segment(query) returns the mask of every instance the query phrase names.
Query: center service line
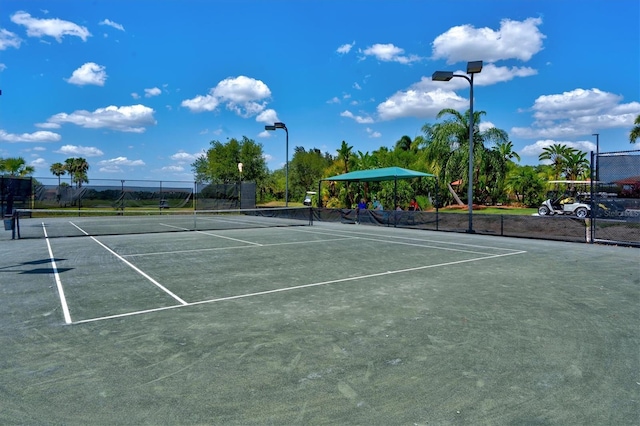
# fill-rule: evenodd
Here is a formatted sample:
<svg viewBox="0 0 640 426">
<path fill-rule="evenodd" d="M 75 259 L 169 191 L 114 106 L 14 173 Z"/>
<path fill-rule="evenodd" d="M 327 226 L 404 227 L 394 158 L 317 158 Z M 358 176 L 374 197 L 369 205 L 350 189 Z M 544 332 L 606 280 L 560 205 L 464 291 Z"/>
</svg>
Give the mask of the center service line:
<svg viewBox="0 0 640 426">
<path fill-rule="evenodd" d="M 314 287 L 365 279 L 373 277 L 379 277 L 387 275 L 410 272 L 427 269 L 466 263 L 515 255 L 523 254 L 527 252 L 525 251 L 493 255 L 478 258 L 461 260 L 442 263 L 402 269 L 352 277 L 300 285 L 237 295 L 217 298 L 194 302 L 187 304 L 187 306 L 193 306 L 246 298 L 297 290 Z M 73 324 L 80 324 L 94 322 L 111 319 L 133 316 L 172 309 L 186 307 L 179 305 L 170 306 L 126 313 L 107 316 L 77 321 Z"/>
<path fill-rule="evenodd" d="M 100 245 L 124 263 L 130 267 L 148 280 L 183 305 L 188 305 L 188 303 L 182 299 L 165 287 L 159 283 L 143 271 L 125 259 L 120 255 L 98 240 L 94 237 L 89 235 L 89 234 L 72 222 L 69 222 L 76 228 L 90 237 L 94 241 Z"/>
</svg>

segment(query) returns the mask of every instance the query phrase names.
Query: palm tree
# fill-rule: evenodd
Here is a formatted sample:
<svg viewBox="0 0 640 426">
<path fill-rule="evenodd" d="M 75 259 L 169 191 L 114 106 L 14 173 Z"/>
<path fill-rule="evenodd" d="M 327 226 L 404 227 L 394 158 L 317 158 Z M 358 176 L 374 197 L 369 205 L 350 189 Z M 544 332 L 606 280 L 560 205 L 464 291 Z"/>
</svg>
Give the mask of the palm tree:
<svg viewBox="0 0 640 426">
<path fill-rule="evenodd" d="M 87 160 L 81 157 L 73 159 L 74 176 L 73 180 L 78 188 L 82 187 L 82 183 L 87 183 L 89 182 L 87 174 L 89 167 Z"/>
<path fill-rule="evenodd" d="M 521 159 L 519 155 L 513 150 L 513 143 L 510 141 L 506 142 L 500 142 L 496 144 L 495 148 L 500 154 L 505 161 L 510 161 L 514 158 L 520 161 Z"/>
<path fill-rule="evenodd" d="M 0 171 L 7 172 L 12 176 L 20 176 L 20 177 L 29 175 L 35 173 L 35 167 L 27 165 L 25 160 L 21 157 L 12 157 L 4 159 L 0 162 Z"/>
<path fill-rule="evenodd" d="M 567 180 L 578 180 L 588 175 L 590 164 L 586 157 L 586 152 L 583 152 L 576 149 L 570 149 L 565 155 L 565 161 L 563 167 L 563 171 Z"/>
<path fill-rule="evenodd" d="M 338 159 L 343 161 L 344 163 L 344 173 L 348 173 L 349 171 L 349 164 L 351 159 L 353 146 L 348 145 L 345 141 L 342 141 L 341 147 L 337 150 L 338 154 Z"/>
<path fill-rule="evenodd" d="M 59 163 L 53 163 L 50 167 L 50 171 L 53 175 L 58 177 L 58 186 L 62 185 L 61 184 L 61 179 L 60 177 L 66 173 L 65 165 L 61 163 L 57 162 Z"/>
<path fill-rule="evenodd" d="M 404 135 L 396 142 L 395 147 L 396 150 L 408 151 L 412 149 L 412 141 L 410 137 L 406 135 Z"/>
<path fill-rule="evenodd" d="M 453 109 L 442 109 L 435 118 L 449 117 L 442 122 L 431 125 L 427 124 L 421 128 L 429 142 L 424 150 L 425 159 L 434 171 L 438 165 L 441 167 L 439 177 L 442 182 L 449 183 L 455 181 L 460 181 L 468 185 L 469 151 L 469 111 L 463 114 Z M 473 149 L 474 158 L 473 171 L 474 182 L 480 180 L 493 186 L 497 183 L 493 175 L 496 169 L 495 165 L 496 157 L 489 155 L 484 142 L 491 142 L 497 144 L 508 142 L 508 134 L 503 130 L 493 127 L 483 131 L 479 130 L 481 117 L 487 113 L 483 111 L 474 111 Z M 449 185 L 449 190 L 454 199 L 458 196 Z M 494 192 L 492 188 L 488 188 L 488 192 Z"/>
<path fill-rule="evenodd" d="M 546 160 L 551 162 L 554 173 L 554 179 L 558 180 L 563 169 L 565 162 L 565 158 L 571 148 L 563 144 L 553 144 L 553 145 L 543 148 L 543 152 L 539 156 L 539 161 L 544 161 Z"/>
<path fill-rule="evenodd" d="M 640 139 L 640 115 L 638 115 L 635 120 L 634 122 L 634 126 L 631 131 L 629 136 L 630 142 L 630 143 L 634 144 L 639 137 Z"/>
<path fill-rule="evenodd" d="M 87 176 L 87 172 L 89 167 L 87 160 L 81 157 L 76 158 L 69 158 L 65 160 L 64 168 L 66 173 L 70 175 L 70 180 L 72 184 L 75 183 L 77 188 L 81 187 L 83 183 L 88 183 L 89 181 Z"/>
<path fill-rule="evenodd" d="M 64 165 L 66 173 L 70 176 L 70 183 L 73 184 L 73 177 L 75 170 L 74 162 L 75 158 L 67 158 L 65 161 Z"/>
<path fill-rule="evenodd" d="M 352 158 L 352 152 L 353 146 L 348 145 L 343 139 L 340 149 L 337 150 L 338 154 L 338 159 L 344 161 L 344 173 L 349 173 L 349 164 Z M 346 204 L 349 206 L 353 205 L 353 198 L 351 193 L 349 190 L 349 183 L 347 180 L 346 185 Z"/>
</svg>

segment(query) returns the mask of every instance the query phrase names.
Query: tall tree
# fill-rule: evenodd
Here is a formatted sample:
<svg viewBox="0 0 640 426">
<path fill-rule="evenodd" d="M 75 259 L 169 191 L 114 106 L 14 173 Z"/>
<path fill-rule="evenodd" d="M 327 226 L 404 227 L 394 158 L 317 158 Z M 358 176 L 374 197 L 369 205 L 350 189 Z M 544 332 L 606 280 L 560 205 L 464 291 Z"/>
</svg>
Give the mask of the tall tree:
<svg viewBox="0 0 640 426">
<path fill-rule="evenodd" d="M 67 174 L 69 175 L 70 179 L 70 184 L 74 184 L 72 183 L 74 182 L 73 177 L 75 169 L 75 163 L 74 165 L 75 158 L 67 158 L 65 161 L 64 166 Z"/>
<path fill-rule="evenodd" d="M 353 153 L 352 151 L 353 147 L 349 145 L 343 140 L 341 144 L 341 147 L 337 150 L 338 154 L 338 159 L 344 163 L 344 173 L 349 173 L 349 168 L 350 162 L 352 158 Z"/>
<path fill-rule="evenodd" d="M 89 164 L 87 160 L 81 157 L 73 158 L 71 163 L 73 171 L 73 177 L 72 181 L 75 183 L 78 188 L 82 187 L 82 183 L 88 183 L 89 181 L 88 176 Z"/>
<path fill-rule="evenodd" d="M 502 158 L 506 161 L 511 161 L 515 158 L 519 162 L 521 159 L 517 152 L 513 151 L 513 144 L 510 140 L 506 142 L 500 142 L 496 144 L 495 148 L 500 154 Z"/>
<path fill-rule="evenodd" d="M 543 152 L 539 156 L 539 161 L 550 161 L 554 172 L 554 179 L 556 180 L 560 178 L 565 162 L 565 157 L 570 150 L 570 148 L 563 144 L 553 144 L 553 145 L 543 148 Z"/>
<path fill-rule="evenodd" d="M 61 163 L 57 162 L 59 163 L 53 163 L 50 167 L 50 171 L 54 176 L 58 177 L 58 186 L 62 185 L 61 184 L 61 176 L 62 176 L 67 173 L 66 172 L 65 165 Z"/>
<path fill-rule="evenodd" d="M 322 177 L 324 171 L 331 162 L 319 149 L 315 148 L 307 151 L 302 147 L 295 147 L 293 157 L 290 163 L 290 179 L 291 185 L 290 190 L 292 199 L 302 199 L 306 191 L 314 190 L 318 182 Z"/>
<path fill-rule="evenodd" d="M 35 173 L 35 168 L 26 164 L 26 162 L 23 157 L 11 157 L 0 160 L 0 171 L 9 173 L 12 176 L 26 176 Z"/>
<path fill-rule="evenodd" d="M 590 164 L 586 157 L 587 153 L 576 149 L 571 149 L 566 152 L 564 159 L 563 170 L 566 179 L 571 180 L 579 180 L 588 176 Z"/>
<path fill-rule="evenodd" d="M 214 140 L 210 142 L 210 148 L 196 159 L 191 165 L 197 182 L 206 183 L 236 183 L 240 178 L 238 163 L 243 163 L 242 180 L 255 182 L 260 194 L 275 193 L 273 189 L 266 190 L 268 171 L 264 157 L 262 146 L 249 138 L 244 137 L 240 140 L 233 138 L 224 143 Z M 272 179 L 271 184 L 280 181 Z M 285 187 L 283 184 L 282 189 L 282 195 Z"/>
<path fill-rule="evenodd" d="M 469 152 L 469 111 L 463 114 L 453 109 L 443 109 L 437 114 L 436 119 L 444 118 L 444 121 L 433 124 L 426 124 L 422 128 L 427 144 L 423 152 L 424 157 L 430 168 L 438 174 L 440 181 L 446 185 L 457 180 L 465 185 L 458 185 L 461 190 L 468 186 Z M 506 131 L 493 127 L 480 132 L 480 123 L 485 111 L 474 111 L 473 146 L 473 177 L 477 182 L 480 178 L 493 186 L 495 182 L 490 175 L 496 167 L 492 167 L 490 162 L 494 162 L 497 157 L 489 155 L 485 143 L 499 144 L 508 142 L 508 136 Z M 453 198 L 457 198 L 457 194 L 452 194 Z M 453 188 L 449 186 L 451 193 Z"/>
<path fill-rule="evenodd" d="M 406 151 L 410 151 L 412 148 L 412 141 L 410 137 L 406 135 L 403 135 L 395 144 L 395 149 L 397 150 Z"/>
</svg>

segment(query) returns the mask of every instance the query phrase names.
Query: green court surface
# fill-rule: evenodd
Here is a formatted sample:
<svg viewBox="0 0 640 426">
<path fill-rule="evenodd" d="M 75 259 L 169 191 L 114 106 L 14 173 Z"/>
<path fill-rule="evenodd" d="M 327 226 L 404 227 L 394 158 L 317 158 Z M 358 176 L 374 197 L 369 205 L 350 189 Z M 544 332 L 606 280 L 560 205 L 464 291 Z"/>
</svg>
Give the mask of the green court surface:
<svg viewBox="0 0 640 426">
<path fill-rule="evenodd" d="M 106 236 L 10 240 L 9 232 L 0 236 L 0 365 L 0 424 L 88 424 L 345 425 L 635 425 L 640 417 L 640 250 L 633 248 L 315 222 L 316 226 Z"/>
</svg>

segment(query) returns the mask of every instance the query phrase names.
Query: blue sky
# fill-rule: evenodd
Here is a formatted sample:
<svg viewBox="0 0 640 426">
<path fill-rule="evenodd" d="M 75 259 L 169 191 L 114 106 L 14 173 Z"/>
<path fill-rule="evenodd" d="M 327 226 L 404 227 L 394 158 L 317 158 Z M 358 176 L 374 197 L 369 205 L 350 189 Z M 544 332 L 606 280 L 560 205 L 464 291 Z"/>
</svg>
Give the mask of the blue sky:
<svg viewBox="0 0 640 426">
<path fill-rule="evenodd" d="M 627 139 L 640 108 L 640 3 L 636 0 L 575 0 L 375 1 L 139 0 L 123 1 L 85 0 L 29 1 L 2 0 L 0 20 L 0 157 L 22 156 L 36 168 L 35 176 L 50 177 L 49 165 L 78 155 L 89 160 L 89 178 L 192 180 L 191 162 L 213 141 L 246 136 L 262 144 L 270 170 L 282 167 L 285 161 L 285 132 L 265 132 L 264 126 L 280 120 L 288 126 L 290 157 L 294 147 L 317 148 L 334 155 L 344 139 L 356 151 L 371 152 L 382 146 L 392 147 L 402 135 L 417 136 L 425 123 L 434 123 L 437 112 L 446 107 L 465 111 L 469 106 L 469 84 L 460 77 L 447 82 L 430 81 L 434 70 L 465 72 L 467 61 L 484 60 L 484 69 L 474 77 L 474 109 L 486 112 L 482 124 L 507 130 L 523 164 L 536 164 L 541 148 L 557 142 L 594 152 L 597 132 L 602 152 L 640 149 Z"/>
</svg>

